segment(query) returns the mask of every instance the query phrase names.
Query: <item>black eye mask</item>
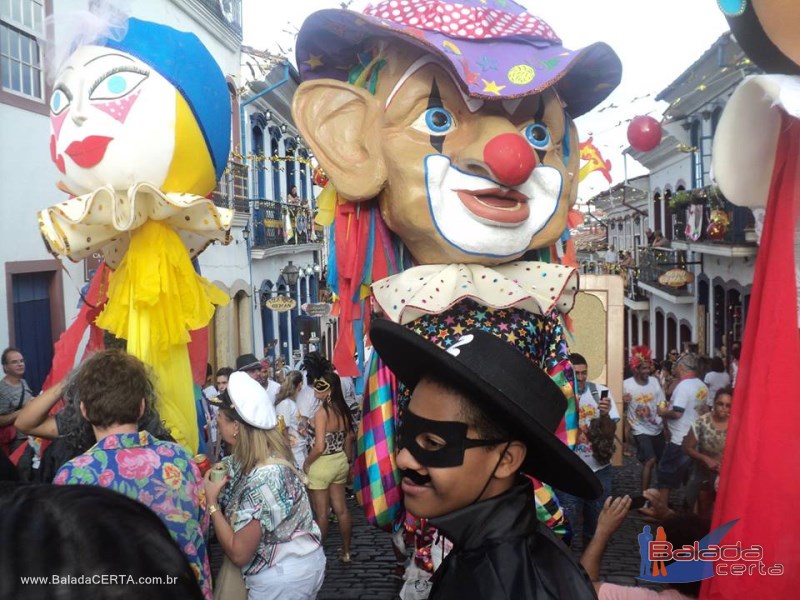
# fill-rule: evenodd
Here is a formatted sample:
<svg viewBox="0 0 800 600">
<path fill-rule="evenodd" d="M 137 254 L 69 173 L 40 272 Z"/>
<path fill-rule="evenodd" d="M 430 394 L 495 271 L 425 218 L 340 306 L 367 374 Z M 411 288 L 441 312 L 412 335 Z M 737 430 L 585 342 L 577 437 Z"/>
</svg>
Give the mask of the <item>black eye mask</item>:
<svg viewBox="0 0 800 600">
<path fill-rule="evenodd" d="M 402 421 L 398 430 L 398 451 L 405 447 L 419 464 L 426 467 L 445 468 L 463 465 L 465 451 L 470 448 L 497 445 L 508 440 L 488 440 L 467 438 L 468 424 L 460 422 L 430 420 L 423 418 L 406 409 L 403 414 Z M 420 445 L 420 439 L 427 434 L 433 435 L 441 441 L 437 449 L 426 449 Z"/>
</svg>

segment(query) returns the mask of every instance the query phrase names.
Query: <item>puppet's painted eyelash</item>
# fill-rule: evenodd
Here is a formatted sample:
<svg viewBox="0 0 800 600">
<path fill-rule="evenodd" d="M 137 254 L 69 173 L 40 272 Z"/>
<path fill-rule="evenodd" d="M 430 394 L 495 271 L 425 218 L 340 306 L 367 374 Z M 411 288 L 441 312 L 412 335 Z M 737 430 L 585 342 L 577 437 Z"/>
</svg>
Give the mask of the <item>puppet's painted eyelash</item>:
<svg viewBox="0 0 800 600">
<path fill-rule="evenodd" d="M 89 98 L 92 100 L 112 100 L 129 94 L 139 86 L 139 84 L 150 76 L 150 71 L 132 66 L 122 66 L 111 69 L 96 79 L 89 91 Z M 95 92 L 104 82 L 108 88 L 102 96 L 96 96 Z"/>
</svg>

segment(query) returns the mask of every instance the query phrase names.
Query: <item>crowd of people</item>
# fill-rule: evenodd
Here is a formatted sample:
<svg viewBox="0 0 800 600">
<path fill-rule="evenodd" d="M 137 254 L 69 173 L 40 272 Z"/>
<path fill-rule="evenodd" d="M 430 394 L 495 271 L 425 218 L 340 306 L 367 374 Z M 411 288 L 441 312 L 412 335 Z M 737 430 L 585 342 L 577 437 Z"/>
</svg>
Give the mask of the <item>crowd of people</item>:
<svg viewBox="0 0 800 600">
<path fill-rule="evenodd" d="M 625 379 L 623 400 L 627 416 L 626 433 L 630 433 L 635 445 L 637 458 L 642 464 L 642 490 L 650 488 L 653 474 L 657 477 L 662 500 L 666 503 L 672 490 L 685 487 L 686 508 L 704 516 L 710 516 L 713 505 L 713 492 L 718 485 L 717 481 L 735 383 L 735 367 L 739 349 L 735 343 L 729 365 L 720 357 L 711 358 L 700 356 L 695 344 L 689 344 L 682 354 L 673 348 L 660 364 L 653 360 L 649 348 L 642 346 L 633 348 L 628 367 L 630 376 Z"/>
<path fill-rule="evenodd" d="M 4 480 L 27 479 L 46 484 L 95 486 L 109 489 L 149 507 L 161 520 L 192 572 L 199 596 L 273 598 L 290 591 L 312 598 L 322 585 L 327 561 L 321 547 L 333 522 L 338 524 L 343 541 L 337 560 L 351 564 L 352 519 L 346 502 L 359 409 L 351 380 L 337 376 L 328 360 L 314 352 L 296 370 L 247 353 L 237 358 L 236 368 L 208 369 L 206 386 L 198 400 L 203 417 L 201 447 L 215 463 L 223 464 L 224 476 L 214 480 L 200 472 L 197 460 L 173 440 L 158 416 L 154 386 L 145 365 L 119 348 L 94 354 L 64 380 L 35 397 L 24 379 L 24 360 L 20 351 L 9 347 L 2 356 L 5 377 L 0 382 L 0 414 L 8 425 L 0 472 Z M 711 516 L 726 436 L 738 348 L 734 346 L 728 366 L 721 358 L 704 359 L 690 346 L 682 354 L 673 349 L 659 365 L 646 346 L 633 347 L 624 380 L 621 415 L 608 388 L 589 381 L 589 364 L 581 354 L 571 354 L 577 402 L 577 441 L 569 455 L 599 482 L 599 497 L 589 501 L 570 479 L 556 486 L 556 500 L 572 530 L 557 536 L 583 550 L 589 576 L 631 499 L 613 498 L 611 462 L 616 442 L 633 443 L 642 469 L 641 490 L 648 503 L 645 514 L 666 515 L 673 490 L 684 489 L 675 518 Z M 434 423 L 458 421 L 417 407 L 413 402 L 403 417 L 399 446 L 410 451 L 398 455 L 406 500 L 422 518 L 429 515 L 445 536 L 459 538 L 460 527 L 436 516 L 459 510 L 467 496 L 489 499 L 498 486 L 493 475 L 484 487 L 455 494 L 453 472 L 435 473 L 456 459 L 437 452 L 457 442 L 452 431 Z M 423 378 L 423 392 L 434 393 L 443 407 L 448 395 L 466 393 L 463 385 Z M 207 547 L 212 533 L 226 556 L 213 590 Z M 393 357 L 397 351 L 382 347 L 383 355 L 410 388 L 418 381 Z M 514 438 L 504 427 L 483 425 L 480 438 L 497 442 Z M 5 456 L 26 447 L 33 456 L 31 467 L 15 468 Z M 496 470 L 508 460 L 510 483 L 518 466 L 512 443 L 500 455 Z M 4 488 L 2 502 L 12 502 L 31 493 L 13 485 Z M 622 441 L 615 435 L 621 418 L 624 424 Z M 472 408 L 462 408 L 460 414 L 471 415 Z M 399 344 L 391 330 L 387 338 Z M 114 510 L 128 510 L 124 502 Z M 460 585 L 461 573 L 451 582 Z M 560 568 L 574 569 L 567 561 Z"/>
<path fill-rule="evenodd" d="M 5 376 L 0 382 L 0 414 L 4 439 L 0 464 L 0 504 L 12 507 L 26 498 L 48 494 L 59 499 L 58 486 L 86 486 L 110 489 L 150 509 L 163 524 L 152 530 L 143 522 L 142 538 L 166 536 L 182 556 L 177 563 L 174 555 L 151 573 L 155 577 L 169 574 L 176 586 L 192 590 L 174 597 L 233 598 L 314 598 L 323 581 L 326 561 L 322 546 L 332 520 L 338 521 L 342 536 L 341 563 L 351 563 L 351 522 L 345 498 L 353 455 L 358 402 L 349 378 L 340 379 L 329 361 L 317 353 L 309 354 L 296 371 L 246 353 L 236 359 L 237 370 L 226 367 L 207 371 L 206 387 L 197 398 L 202 452 L 224 468 L 224 476 L 213 481 L 201 455 L 194 456 L 173 440 L 157 412 L 155 386 L 146 365 L 121 349 L 107 349 L 88 358 L 65 379 L 35 397 L 24 378 L 24 360 L 20 351 L 11 347 L 2 354 Z M 64 497 L 82 511 L 111 504 L 123 523 L 134 518 L 130 502 L 111 502 L 107 496 L 87 494 L 84 502 Z M 226 556 L 213 588 L 207 547 L 215 538 Z M 7 577 L 0 597 L 24 597 L 19 576 Z M 68 575 L 78 562 L 58 554 L 52 567 Z M 107 569 L 109 574 L 121 572 L 118 563 L 108 561 L 86 572 Z M 36 575 L 42 565 L 23 566 L 18 575 Z M 142 551 L 131 570 L 150 563 Z M 14 453 L 22 450 L 34 458 L 26 465 Z M 40 487 L 51 491 L 31 492 Z"/>
</svg>

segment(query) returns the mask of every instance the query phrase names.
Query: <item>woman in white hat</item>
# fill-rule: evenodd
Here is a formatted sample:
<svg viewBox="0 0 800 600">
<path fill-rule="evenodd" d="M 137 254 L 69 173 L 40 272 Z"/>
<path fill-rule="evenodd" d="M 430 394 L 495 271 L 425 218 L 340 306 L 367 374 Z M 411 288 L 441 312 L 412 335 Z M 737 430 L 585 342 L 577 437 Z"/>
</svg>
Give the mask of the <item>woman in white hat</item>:
<svg viewBox="0 0 800 600">
<path fill-rule="evenodd" d="M 294 467 L 292 454 L 282 433 L 278 430 L 275 410 L 263 387 L 245 373 L 235 372 L 230 377 L 227 390 L 215 399 L 220 408 L 217 425 L 222 438 L 233 450 L 233 456 L 223 459 L 228 474 L 220 482 L 211 481 L 210 471 L 205 480 L 208 509 L 219 542 L 228 558 L 241 569 L 248 591 L 249 600 L 288 598 L 314 598 L 322 585 L 326 563 L 319 529 L 314 521 L 302 474 Z"/>
</svg>

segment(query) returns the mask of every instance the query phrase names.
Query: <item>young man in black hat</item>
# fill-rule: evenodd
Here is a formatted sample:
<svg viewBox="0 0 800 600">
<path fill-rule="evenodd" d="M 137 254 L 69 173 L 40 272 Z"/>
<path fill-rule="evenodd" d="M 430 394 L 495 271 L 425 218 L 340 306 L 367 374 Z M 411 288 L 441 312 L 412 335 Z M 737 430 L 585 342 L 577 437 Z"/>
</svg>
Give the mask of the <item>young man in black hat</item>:
<svg viewBox="0 0 800 600">
<path fill-rule="evenodd" d="M 265 388 L 269 399 L 274 406 L 277 393 L 280 389 L 280 385 L 276 381 L 271 378 L 260 360 L 256 358 L 254 354 L 249 353 L 238 356 L 236 360 L 236 370 L 247 373 L 253 379 L 259 382 Z"/>
<path fill-rule="evenodd" d="M 596 598 L 590 580 L 567 548 L 537 521 L 532 483 L 520 475 L 526 473 L 556 487 L 592 499 L 600 494 L 602 487 L 593 473 L 554 433 L 564 413 L 566 401 L 557 385 L 513 346 L 482 330 L 466 331 L 447 351 L 404 327 L 385 320 L 374 321 L 369 335 L 378 354 L 404 385 L 413 390 L 410 402 L 401 414 L 397 445 L 397 464 L 401 471 L 405 505 L 411 513 L 426 518 L 453 542 L 453 549 L 433 577 L 432 599 L 453 598 L 507 599 L 562 598 Z"/>
</svg>

